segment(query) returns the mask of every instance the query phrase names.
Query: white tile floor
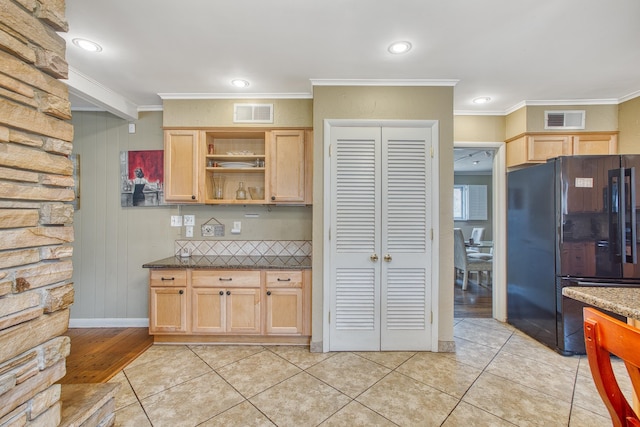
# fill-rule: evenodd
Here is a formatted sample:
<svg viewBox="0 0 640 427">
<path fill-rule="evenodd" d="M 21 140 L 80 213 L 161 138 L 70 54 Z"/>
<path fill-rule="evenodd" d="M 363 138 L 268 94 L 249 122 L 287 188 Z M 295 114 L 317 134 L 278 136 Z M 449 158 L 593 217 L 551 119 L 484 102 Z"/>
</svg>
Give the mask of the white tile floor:
<svg viewBox="0 0 640 427">
<path fill-rule="evenodd" d="M 585 356 L 563 357 L 509 326 L 491 319 L 456 319 L 455 331 L 456 353 L 402 352 L 359 352 L 311 353 L 304 347 L 280 346 L 184 346 L 154 345 L 111 380 L 122 384 L 117 398 L 116 426 L 125 426 L 355 426 L 610 426 L 611 422 L 592 382 Z"/>
</svg>

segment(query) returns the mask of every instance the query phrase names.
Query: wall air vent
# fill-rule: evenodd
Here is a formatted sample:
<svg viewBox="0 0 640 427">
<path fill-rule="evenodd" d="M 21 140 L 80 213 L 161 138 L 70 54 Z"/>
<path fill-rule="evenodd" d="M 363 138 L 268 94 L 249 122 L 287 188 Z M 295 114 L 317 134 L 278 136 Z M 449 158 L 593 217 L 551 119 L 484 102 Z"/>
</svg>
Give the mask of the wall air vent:
<svg viewBox="0 0 640 427">
<path fill-rule="evenodd" d="M 585 129 L 585 122 L 586 110 L 570 110 L 562 111 L 554 110 L 552 111 L 545 111 L 545 129 Z"/>
<path fill-rule="evenodd" d="M 233 121 L 236 123 L 273 123 L 273 104 L 234 104 L 234 116 Z"/>
</svg>

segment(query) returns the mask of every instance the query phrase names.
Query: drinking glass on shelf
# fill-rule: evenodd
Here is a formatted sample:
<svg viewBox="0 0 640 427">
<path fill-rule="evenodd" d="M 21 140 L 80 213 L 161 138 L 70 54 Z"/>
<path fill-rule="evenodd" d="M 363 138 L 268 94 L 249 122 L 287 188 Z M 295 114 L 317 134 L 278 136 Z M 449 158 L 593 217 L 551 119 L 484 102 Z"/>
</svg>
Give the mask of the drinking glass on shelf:
<svg viewBox="0 0 640 427">
<path fill-rule="evenodd" d="M 213 198 L 218 200 L 224 198 L 224 187 L 225 181 L 224 177 L 220 176 L 215 176 L 212 178 L 213 184 Z"/>
</svg>

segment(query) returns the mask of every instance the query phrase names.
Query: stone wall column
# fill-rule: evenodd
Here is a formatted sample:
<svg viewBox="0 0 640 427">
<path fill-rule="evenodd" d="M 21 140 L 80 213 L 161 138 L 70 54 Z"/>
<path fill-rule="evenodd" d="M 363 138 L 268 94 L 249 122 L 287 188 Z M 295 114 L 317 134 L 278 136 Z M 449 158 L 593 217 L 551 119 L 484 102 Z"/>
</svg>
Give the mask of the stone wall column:
<svg viewBox="0 0 640 427">
<path fill-rule="evenodd" d="M 0 425 L 59 425 L 61 420 L 61 387 L 55 383 L 65 375 L 65 361 L 70 349 L 70 339 L 64 336 L 69 324 L 69 306 L 73 302 L 72 265 L 71 261 L 73 234 L 74 169 L 71 158 L 73 131 L 67 85 L 61 79 L 67 79 L 68 65 L 65 59 L 66 43 L 58 33 L 68 31 L 64 0 L 0 0 Z"/>
</svg>

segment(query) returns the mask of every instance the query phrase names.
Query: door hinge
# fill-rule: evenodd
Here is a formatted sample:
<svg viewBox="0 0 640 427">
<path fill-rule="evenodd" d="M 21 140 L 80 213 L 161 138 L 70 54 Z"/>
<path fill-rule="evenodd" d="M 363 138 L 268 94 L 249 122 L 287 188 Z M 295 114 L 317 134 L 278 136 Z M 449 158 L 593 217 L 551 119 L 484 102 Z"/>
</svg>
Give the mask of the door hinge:
<svg viewBox="0 0 640 427">
<path fill-rule="evenodd" d="M 430 322 L 432 325 L 433 321 L 433 313 L 431 310 L 430 315 Z"/>
<path fill-rule="evenodd" d="M 430 231 L 430 237 L 433 242 L 434 237 L 434 233 L 432 228 Z"/>
<path fill-rule="evenodd" d="M 331 317 L 331 313 L 329 310 L 328 315 L 328 322 L 330 325 Z"/>
<path fill-rule="evenodd" d="M 329 147 L 329 157 L 333 156 L 332 155 L 332 144 L 330 144 Z"/>
<path fill-rule="evenodd" d="M 430 155 L 432 159 L 434 156 L 434 149 L 432 145 L 430 148 Z"/>
<path fill-rule="evenodd" d="M 330 242 L 331 238 L 331 227 L 329 227 L 328 230 L 328 239 Z"/>
</svg>

